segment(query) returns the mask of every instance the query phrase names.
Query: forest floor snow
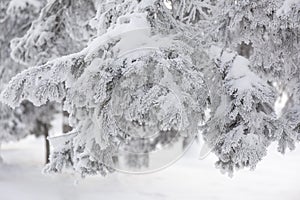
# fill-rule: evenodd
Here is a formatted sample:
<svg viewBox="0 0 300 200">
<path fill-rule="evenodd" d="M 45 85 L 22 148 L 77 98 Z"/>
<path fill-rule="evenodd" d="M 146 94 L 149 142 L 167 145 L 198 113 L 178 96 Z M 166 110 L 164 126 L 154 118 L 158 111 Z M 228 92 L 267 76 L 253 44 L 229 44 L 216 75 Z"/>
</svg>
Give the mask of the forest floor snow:
<svg viewBox="0 0 300 200">
<path fill-rule="evenodd" d="M 0 200 L 97 200 L 101 199 L 110 200 L 122 199 L 135 200 L 162 200 L 166 199 L 175 200 L 255 200 L 300 200 L 300 146 L 294 152 L 289 152 L 284 156 L 276 152 L 276 147 L 272 146 L 269 150 L 269 154 L 257 167 L 256 171 L 242 170 L 236 173 L 233 178 L 221 174 L 213 165 L 216 160 L 215 156 L 211 154 L 204 160 L 198 160 L 200 148 L 196 142 L 181 159 L 171 166 L 161 171 L 155 173 L 143 175 L 132 175 L 119 173 L 115 173 L 103 178 L 102 176 L 90 177 L 83 180 L 76 178 L 70 174 L 58 175 L 45 175 L 41 173 L 43 167 L 44 157 L 44 142 L 43 138 L 29 137 L 17 143 L 3 144 L 2 155 L 6 164 L 0 166 Z"/>
</svg>

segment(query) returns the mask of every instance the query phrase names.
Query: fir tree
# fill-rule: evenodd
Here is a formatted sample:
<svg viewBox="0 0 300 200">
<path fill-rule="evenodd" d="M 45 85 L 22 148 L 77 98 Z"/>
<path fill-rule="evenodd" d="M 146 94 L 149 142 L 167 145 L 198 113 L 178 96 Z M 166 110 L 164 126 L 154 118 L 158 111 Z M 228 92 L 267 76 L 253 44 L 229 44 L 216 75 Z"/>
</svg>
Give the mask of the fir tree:
<svg viewBox="0 0 300 200">
<path fill-rule="evenodd" d="M 13 78 L 2 93 L 2 101 L 15 108 L 25 101 L 29 101 L 38 106 L 44 105 L 48 102 L 63 102 L 64 110 L 70 114 L 69 121 L 73 130 L 67 134 L 51 139 L 53 147 L 50 164 L 45 169 L 49 172 L 61 172 L 65 167 L 70 167 L 83 176 L 100 173 L 104 175 L 112 171 L 121 153 L 126 150 L 132 153 L 126 158 L 129 163 L 141 167 L 148 163 L 147 154 L 159 146 L 164 146 L 180 136 L 189 139 L 201 130 L 205 140 L 219 159 L 217 166 L 231 175 L 235 169 L 246 167 L 254 169 L 259 161 L 266 155 L 268 146 L 273 142 L 278 142 L 279 152 L 285 152 L 287 148 L 293 149 L 299 137 L 299 38 L 299 0 L 273 1 L 268 0 L 256 1 L 229 0 L 173 0 L 167 1 L 153 0 L 77 1 L 55 0 L 48 3 L 24 37 L 14 39 L 12 43 L 12 57 L 24 64 L 37 65 L 22 72 Z M 283 93 L 290 98 L 279 116 L 275 112 L 275 102 Z M 157 133 L 157 137 L 146 139 L 152 133 Z M 136 155 L 142 152 L 142 157 Z"/>
<path fill-rule="evenodd" d="M 0 36 L 0 91 L 2 91 L 12 77 L 28 67 L 13 60 L 10 56 L 11 51 L 10 48 L 10 43 L 13 38 L 22 36 L 29 29 L 32 22 L 38 15 L 45 2 L 44 1 L 28 0 L 17 1 L 15 0 L 5 0 L 0 3 L 1 12 L 0 27 L 1 31 Z M 15 141 L 21 139 L 30 134 L 41 135 L 47 138 L 50 127 L 50 122 L 52 118 L 51 113 L 55 112 L 53 105 L 49 106 L 43 106 L 39 108 L 34 107 L 32 103 L 25 100 L 15 111 L 5 104 L 0 103 L 0 143 L 2 142 Z M 48 160 L 49 152 L 46 152 L 46 160 Z"/>
</svg>

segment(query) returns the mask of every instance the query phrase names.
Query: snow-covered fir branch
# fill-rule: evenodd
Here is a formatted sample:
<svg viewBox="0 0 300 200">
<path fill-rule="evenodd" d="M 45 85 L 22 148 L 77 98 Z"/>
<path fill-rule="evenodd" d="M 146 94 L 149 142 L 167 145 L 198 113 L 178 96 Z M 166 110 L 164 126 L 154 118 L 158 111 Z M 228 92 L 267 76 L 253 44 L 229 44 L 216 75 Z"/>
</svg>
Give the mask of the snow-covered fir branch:
<svg viewBox="0 0 300 200">
<path fill-rule="evenodd" d="M 293 0 L 218 0 L 105 0 L 50 0 L 41 10 L 38 17 L 19 24 L 25 24 L 26 30 L 19 34 L 13 34 L 9 40 L 4 40 L 12 49 L 4 48 L 6 58 L 11 54 L 10 62 L 17 62 L 19 66 L 31 66 L 27 69 L 15 71 L 13 75 L 5 78 L 5 86 L 1 96 L 3 102 L 16 109 L 24 102 L 30 101 L 36 106 L 45 105 L 49 102 L 63 103 L 63 109 L 70 114 L 69 122 L 73 129 L 70 133 L 50 139 L 53 147 L 50 164 L 44 169 L 48 172 L 60 172 L 67 168 L 71 168 L 82 176 L 98 174 L 105 175 L 112 172 L 121 146 L 126 144 L 125 149 L 134 152 L 140 150 L 145 156 L 140 158 L 133 156 L 126 160 L 133 165 L 142 166 L 148 163 L 147 154 L 152 150 L 182 136 L 186 138 L 192 137 L 199 132 L 203 133 L 203 137 L 219 159 L 217 166 L 231 175 L 234 170 L 246 167 L 254 169 L 267 153 L 267 149 L 272 142 L 278 142 L 278 150 L 283 153 L 288 149 L 295 149 L 295 142 L 299 141 L 299 102 L 299 68 L 300 64 L 299 43 L 299 0 Z M 284 95 L 289 97 L 280 115 L 276 115 L 274 103 Z M 135 137 L 143 137 L 151 132 L 159 133 L 156 139 L 135 140 Z M 1 25 L 5 23 L 6 16 L 0 13 Z"/>
</svg>

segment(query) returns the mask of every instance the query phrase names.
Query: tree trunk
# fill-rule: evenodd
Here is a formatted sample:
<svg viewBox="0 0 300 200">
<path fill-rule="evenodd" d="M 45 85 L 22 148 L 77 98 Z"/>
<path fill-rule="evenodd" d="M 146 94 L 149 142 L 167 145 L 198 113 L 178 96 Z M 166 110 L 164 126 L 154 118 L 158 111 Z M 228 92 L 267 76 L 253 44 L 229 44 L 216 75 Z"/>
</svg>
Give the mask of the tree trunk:
<svg viewBox="0 0 300 200">
<path fill-rule="evenodd" d="M 252 44 L 253 43 L 247 44 L 243 42 L 238 46 L 237 52 L 238 50 L 239 55 L 240 55 L 249 59 L 252 53 L 253 53 L 253 49 Z"/>
<path fill-rule="evenodd" d="M 63 111 L 63 133 L 67 133 L 71 131 L 72 131 L 72 127 L 70 127 L 68 122 L 69 118 L 69 113 L 65 111 Z"/>
<path fill-rule="evenodd" d="M 49 135 L 49 130 L 47 125 L 45 124 L 43 124 L 44 128 L 44 132 L 45 144 L 45 151 L 46 159 L 46 163 L 47 165 L 50 161 L 49 159 L 50 157 L 50 144 L 48 139 L 47 139 Z"/>
</svg>

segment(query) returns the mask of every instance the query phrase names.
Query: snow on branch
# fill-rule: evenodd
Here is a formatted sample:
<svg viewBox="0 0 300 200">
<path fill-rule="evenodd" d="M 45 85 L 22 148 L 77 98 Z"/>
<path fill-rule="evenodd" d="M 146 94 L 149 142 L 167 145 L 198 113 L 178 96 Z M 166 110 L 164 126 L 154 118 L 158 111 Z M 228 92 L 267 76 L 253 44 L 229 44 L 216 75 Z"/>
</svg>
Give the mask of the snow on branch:
<svg viewBox="0 0 300 200">
<path fill-rule="evenodd" d="M 155 19 L 149 18 L 152 11 L 148 8 L 156 5 L 133 2 L 132 7 L 128 7 L 129 0 L 124 3 L 125 10 L 118 12 L 120 16 L 104 31 L 99 31 L 97 36 L 80 52 L 57 58 L 42 65 L 30 68 L 22 72 L 13 78 L 1 95 L 2 101 L 13 107 L 17 106 L 26 99 L 39 106 L 51 101 L 64 102 L 64 109 L 70 113 L 70 124 L 76 134 L 71 138 L 62 137 L 62 143 L 54 143 L 53 151 L 50 164 L 46 167 L 46 171 L 60 172 L 63 168 L 68 166 L 83 176 L 100 173 L 105 175 L 112 166 L 112 161 L 116 154 L 120 143 L 129 142 L 128 131 L 133 130 L 143 130 L 147 133 L 155 132 L 160 133 L 161 137 L 154 141 L 147 141 L 154 146 L 166 143 L 174 134 L 179 136 L 190 137 L 198 131 L 198 125 L 203 119 L 208 94 L 201 72 L 198 67 L 194 65 L 190 54 L 193 50 L 185 42 L 178 39 L 177 34 L 167 35 L 157 32 L 151 25 Z M 137 148 L 140 143 L 131 140 L 132 149 Z M 104 12 L 98 20 L 106 21 L 107 13 Z M 138 132 L 131 131 L 131 138 L 137 136 Z M 130 12 L 126 9 L 133 9 L 135 12 Z"/>
<path fill-rule="evenodd" d="M 208 132 L 204 134 L 208 141 L 214 148 L 215 152 L 219 158 L 217 165 L 222 171 L 229 172 L 230 176 L 235 169 L 246 167 L 255 168 L 257 164 L 267 153 L 267 148 L 271 143 L 271 141 L 279 141 L 279 148 L 284 148 L 288 146 L 293 148 L 290 142 L 294 143 L 298 135 L 285 124 L 278 120 L 273 110 L 273 106 L 276 99 L 276 91 L 265 81 L 249 69 L 249 60 L 234 53 L 217 47 L 211 47 L 211 55 L 215 60 L 216 65 L 222 78 L 221 91 L 222 90 L 220 106 L 214 110 L 213 115 L 208 124 Z M 286 140 L 289 145 L 283 144 Z"/>
</svg>

